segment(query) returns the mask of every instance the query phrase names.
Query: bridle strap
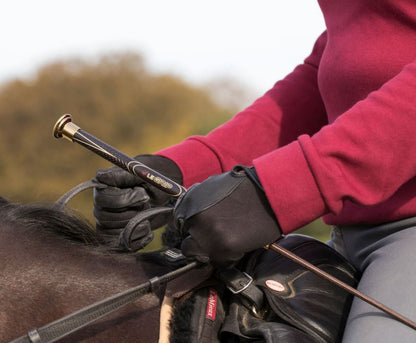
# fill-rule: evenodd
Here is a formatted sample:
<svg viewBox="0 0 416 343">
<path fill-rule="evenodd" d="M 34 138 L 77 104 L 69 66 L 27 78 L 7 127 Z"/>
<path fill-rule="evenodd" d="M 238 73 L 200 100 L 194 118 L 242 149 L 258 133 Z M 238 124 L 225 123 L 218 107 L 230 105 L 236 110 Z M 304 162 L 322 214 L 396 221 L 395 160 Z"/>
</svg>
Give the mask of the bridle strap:
<svg viewBox="0 0 416 343">
<path fill-rule="evenodd" d="M 95 321 L 120 309 L 126 305 L 135 301 L 146 294 L 151 293 L 162 285 L 176 278 L 201 265 L 199 262 L 195 261 L 159 277 L 155 277 L 144 283 L 138 286 L 134 287 L 86 307 L 67 316 L 50 323 L 40 328 L 30 330 L 27 334 L 12 341 L 9 343 L 49 343 L 54 342 L 90 324 Z"/>
</svg>

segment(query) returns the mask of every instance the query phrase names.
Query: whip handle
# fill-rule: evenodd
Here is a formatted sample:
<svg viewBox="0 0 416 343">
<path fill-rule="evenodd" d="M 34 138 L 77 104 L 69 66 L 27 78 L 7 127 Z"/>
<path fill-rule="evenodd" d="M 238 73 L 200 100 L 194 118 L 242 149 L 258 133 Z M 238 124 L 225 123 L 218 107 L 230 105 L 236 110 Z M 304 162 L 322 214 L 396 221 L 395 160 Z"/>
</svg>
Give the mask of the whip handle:
<svg viewBox="0 0 416 343">
<path fill-rule="evenodd" d="M 160 190 L 174 197 L 178 197 L 187 190 L 186 189 L 172 180 L 132 158 L 83 130 L 73 123 L 71 115 L 65 113 L 57 122 L 54 127 L 53 133 L 56 138 L 64 137 L 73 142 L 77 143 L 130 173 L 137 176 L 146 182 L 154 186 Z"/>
</svg>

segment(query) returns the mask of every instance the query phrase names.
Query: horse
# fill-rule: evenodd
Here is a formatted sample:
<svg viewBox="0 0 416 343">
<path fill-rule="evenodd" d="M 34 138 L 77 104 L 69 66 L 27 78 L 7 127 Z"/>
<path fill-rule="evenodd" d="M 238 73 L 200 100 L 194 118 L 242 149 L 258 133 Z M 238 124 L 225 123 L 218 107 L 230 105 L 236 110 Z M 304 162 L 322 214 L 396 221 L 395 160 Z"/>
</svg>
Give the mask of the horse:
<svg viewBox="0 0 416 343">
<path fill-rule="evenodd" d="M 39 328 L 99 301 L 154 279 L 171 271 L 170 267 L 153 259 L 145 260 L 135 253 L 121 253 L 108 243 L 108 237 L 95 229 L 77 213 L 55 205 L 11 203 L 0 197 L 0 342 L 7 342 L 25 335 L 30 329 Z M 149 294 L 113 313 L 59 340 L 61 342 L 162 342 L 190 342 L 199 341 L 199 335 L 206 335 L 208 326 L 211 337 L 206 342 L 219 342 L 220 328 L 222 337 L 234 337 L 232 341 L 239 341 L 235 336 L 248 335 L 261 341 L 263 334 L 273 331 L 274 338 L 269 342 L 336 342 L 340 336 L 352 298 L 345 292 L 335 289 L 328 283 L 324 283 L 313 274 L 269 251 L 265 251 L 248 260 L 253 269 L 250 273 L 256 277 L 259 285 L 268 283 L 272 277 L 286 284 L 276 282 L 286 290 L 282 293 L 263 288 L 264 295 L 258 298 L 258 293 L 252 293 L 257 287 L 248 288 L 257 300 L 268 298 L 267 310 L 260 319 L 257 313 L 228 291 L 225 296 L 224 285 L 210 284 L 191 293 L 171 309 L 173 315 L 164 320 L 162 296 L 166 294 L 162 286 L 160 294 Z M 282 245 L 315 260 L 316 264 L 327 268 L 352 285 L 357 282 L 353 268 L 321 242 L 294 235 L 282 241 Z M 212 324 L 212 318 L 198 315 L 212 308 L 212 290 L 223 295 L 216 300 L 217 315 L 216 324 Z M 188 277 L 185 283 L 186 288 L 206 275 L 206 271 L 196 270 L 194 276 Z M 160 329 L 165 326 L 172 331 L 164 335 L 160 334 Z M 239 274 L 236 279 L 225 279 L 232 282 L 241 280 Z M 316 313 L 328 313 L 328 315 L 316 317 Z M 179 282 L 179 290 L 185 285 Z M 223 328 L 226 312 L 229 312 Z"/>
<path fill-rule="evenodd" d="M 11 203 L 0 196 L 0 342 L 8 342 L 25 334 L 29 329 L 38 328 L 95 302 L 140 284 L 152 277 L 166 272 L 166 268 L 157 264 L 138 260 L 137 255 L 115 253 L 105 242 L 105 237 L 79 216 L 56 209 L 52 206 L 43 204 L 21 204 Z M 159 331 L 160 298 L 153 294 L 149 294 L 118 311 L 64 338 L 60 342 L 158 342 Z"/>
</svg>

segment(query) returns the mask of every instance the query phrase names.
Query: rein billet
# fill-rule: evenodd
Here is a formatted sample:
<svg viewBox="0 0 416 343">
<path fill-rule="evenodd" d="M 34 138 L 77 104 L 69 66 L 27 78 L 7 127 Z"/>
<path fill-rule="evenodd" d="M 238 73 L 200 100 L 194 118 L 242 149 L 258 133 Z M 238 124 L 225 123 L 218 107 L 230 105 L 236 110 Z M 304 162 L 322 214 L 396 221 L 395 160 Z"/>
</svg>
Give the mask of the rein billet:
<svg viewBox="0 0 416 343">
<path fill-rule="evenodd" d="M 77 143 L 130 173 L 139 177 L 144 181 L 150 184 L 172 196 L 177 198 L 185 193 L 186 189 L 172 180 L 123 153 L 83 130 L 72 122 L 72 116 L 69 114 L 63 114 L 54 125 L 53 132 L 54 137 L 59 138 L 64 137 L 71 141 Z M 416 330 L 416 323 L 408 318 L 400 314 L 381 303 L 336 278 L 293 253 L 275 243 L 271 243 L 263 248 L 272 250 L 300 265 L 304 268 L 336 285 L 351 294 L 357 297 L 391 316 L 391 317 Z"/>
</svg>

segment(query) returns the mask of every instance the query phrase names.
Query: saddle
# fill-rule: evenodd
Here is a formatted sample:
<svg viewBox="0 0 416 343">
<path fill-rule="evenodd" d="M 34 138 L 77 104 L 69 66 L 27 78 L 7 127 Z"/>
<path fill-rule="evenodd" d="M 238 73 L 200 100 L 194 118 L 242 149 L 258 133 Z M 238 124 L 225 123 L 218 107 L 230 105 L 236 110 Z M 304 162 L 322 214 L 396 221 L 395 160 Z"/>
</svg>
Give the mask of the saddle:
<svg viewBox="0 0 416 343">
<path fill-rule="evenodd" d="M 170 343 L 207 342 L 232 342 L 301 343 L 305 342 L 322 343 L 340 342 L 353 297 L 347 292 L 274 252 L 269 250 L 258 250 L 246 256 L 236 269 L 253 280 L 242 291 L 236 292 L 233 286 L 241 280 L 241 274 L 235 273 L 232 278 L 223 277 L 221 271 L 214 274 L 213 278 L 207 281 L 198 288 L 176 300 L 173 305 L 173 312 L 170 322 Z M 278 243 L 282 246 L 353 287 L 358 283 L 359 276 L 354 267 L 342 256 L 327 245 L 311 237 L 291 233 Z"/>
</svg>

